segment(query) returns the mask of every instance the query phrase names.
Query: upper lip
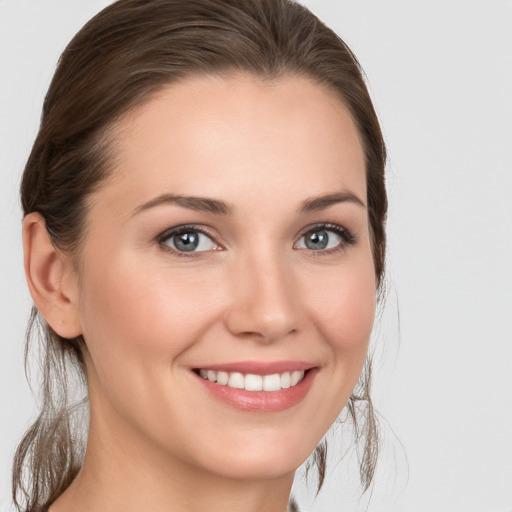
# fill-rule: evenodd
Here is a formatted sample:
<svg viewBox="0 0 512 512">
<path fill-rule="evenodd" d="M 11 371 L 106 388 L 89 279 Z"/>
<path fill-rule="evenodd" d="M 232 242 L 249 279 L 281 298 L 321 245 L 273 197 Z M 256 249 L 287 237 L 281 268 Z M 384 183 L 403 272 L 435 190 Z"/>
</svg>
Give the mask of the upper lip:
<svg viewBox="0 0 512 512">
<path fill-rule="evenodd" d="M 197 370 L 202 369 L 207 370 L 231 372 L 237 372 L 247 374 L 264 375 L 268 375 L 290 371 L 305 371 L 315 367 L 315 365 L 308 362 L 298 361 L 277 361 L 273 362 L 255 361 L 239 361 L 241 362 L 236 362 L 199 366 L 196 367 Z"/>
</svg>

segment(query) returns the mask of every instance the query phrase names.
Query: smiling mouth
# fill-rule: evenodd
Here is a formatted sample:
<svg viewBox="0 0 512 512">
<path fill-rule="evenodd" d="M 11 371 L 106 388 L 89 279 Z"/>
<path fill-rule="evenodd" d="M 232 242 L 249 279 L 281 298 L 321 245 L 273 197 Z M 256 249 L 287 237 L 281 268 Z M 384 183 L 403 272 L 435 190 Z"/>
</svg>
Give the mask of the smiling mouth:
<svg viewBox="0 0 512 512">
<path fill-rule="evenodd" d="M 248 361 L 215 365 L 203 368 L 197 366 L 193 371 L 197 380 L 214 397 L 227 405 L 246 412 L 271 413 L 282 411 L 299 404 L 306 397 L 320 369 L 313 364 L 295 361 L 263 362 Z"/>
<path fill-rule="evenodd" d="M 204 379 L 221 386 L 248 391 L 264 391 L 273 392 L 294 387 L 303 380 L 308 371 L 301 370 L 289 371 L 267 375 L 260 375 L 248 373 L 222 371 L 199 369 L 194 371 Z"/>
</svg>

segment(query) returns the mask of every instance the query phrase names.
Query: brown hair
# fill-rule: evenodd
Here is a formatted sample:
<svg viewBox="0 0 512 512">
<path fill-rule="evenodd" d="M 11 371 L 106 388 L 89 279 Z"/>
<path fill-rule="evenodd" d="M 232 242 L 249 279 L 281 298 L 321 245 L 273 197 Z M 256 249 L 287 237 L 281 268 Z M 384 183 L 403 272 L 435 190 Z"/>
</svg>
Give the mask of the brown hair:
<svg viewBox="0 0 512 512">
<path fill-rule="evenodd" d="M 366 158 L 367 201 L 377 285 L 381 288 L 385 253 L 385 221 L 387 206 L 384 173 L 386 153 L 381 131 L 357 59 L 341 39 L 304 7 L 290 0 L 119 0 L 103 10 L 87 23 L 73 39 L 63 53 L 44 102 L 41 126 L 25 168 L 21 188 L 21 198 L 24 214 L 39 212 L 44 218 L 53 243 L 61 250 L 77 255 L 84 235 L 88 196 L 109 176 L 109 131 L 124 113 L 145 101 L 160 89 L 192 75 L 244 72 L 269 80 L 290 74 L 304 76 L 334 91 L 351 112 L 360 134 Z M 46 323 L 34 307 L 27 333 L 27 352 L 34 329 L 39 328 L 42 357 L 42 396 L 40 414 L 19 445 L 14 461 L 13 498 L 19 510 L 54 501 L 76 476 L 82 460 L 83 445 L 72 424 L 77 402 L 72 400 L 73 374 L 85 382 L 85 367 L 82 353 L 83 337 L 70 340 L 59 337 Z M 367 489 L 373 477 L 378 449 L 377 431 L 369 393 L 372 361 L 367 360 L 366 367 L 346 409 L 356 428 L 356 439 L 364 441 L 360 470 L 363 489 Z M 326 462 L 325 445 L 321 445 L 312 458 L 319 469 L 319 489 L 323 482 Z"/>
</svg>

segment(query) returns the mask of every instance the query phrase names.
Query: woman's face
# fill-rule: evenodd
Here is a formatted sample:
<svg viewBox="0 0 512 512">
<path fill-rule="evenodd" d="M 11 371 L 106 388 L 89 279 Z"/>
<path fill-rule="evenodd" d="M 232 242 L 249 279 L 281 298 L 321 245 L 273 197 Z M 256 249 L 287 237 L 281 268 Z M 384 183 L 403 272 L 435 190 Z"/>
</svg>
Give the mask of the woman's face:
<svg viewBox="0 0 512 512">
<path fill-rule="evenodd" d="M 366 204 L 365 161 L 357 130 L 346 108 L 332 93 L 304 78 L 285 77 L 271 83 L 243 75 L 223 78 L 199 77 L 171 86 L 124 118 L 115 131 L 113 177 L 92 195 L 81 262 L 78 313 L 85 340 L 91 409 L 91 435 L 109 440 L 103 445 L 123 449 L 126 464 L 151 454 L 163 463 L 186 465 L 194 471 L 236 478 L 267 478 L 291 473 L 306 459 L 344 407 L 362 370 L 374 317 L 375 279 Z"/>
</svg>

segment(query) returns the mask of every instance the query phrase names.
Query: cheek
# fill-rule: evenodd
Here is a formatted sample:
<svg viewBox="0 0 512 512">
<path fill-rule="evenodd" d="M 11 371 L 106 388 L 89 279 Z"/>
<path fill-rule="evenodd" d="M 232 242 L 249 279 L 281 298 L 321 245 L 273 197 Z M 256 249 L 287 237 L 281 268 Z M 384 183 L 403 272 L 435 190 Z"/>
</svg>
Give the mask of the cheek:
<svg viewBox="0 0 512 512">
<path fill-rule="evenodd" d="M 196 342 L 201 333 L 215 318 L 215 283 L 212 276 L 205 276 L 193 271 L 173 272 L 164 266 L 147 266 L 143 261 L 119 257 L 114 264 L 102 265 L 101 261 L 93 262 L 94 271 L 87 272 L 87 283 L 83 290 L 82 314 L 85 340 L 100 379 L 116 387 L 122 372 L 128 374 L 122 378 L 140 385 L 149 375 L 156 378 L 160 371 L 167 372 L 172 371 L 174 359 Z"/>
<path fill-rule="evenodd" d="M 316 320 L 317 328 L 328 343 L 332 358 L 336 361 L 338 366 L 343 366 L 345 375 L 350 374 L 350 381 L 356 381 L 363 366 L 374 321 L 376 290 L 373 264 L 370 258 L 364 258 L 353 265 L 342 267 L 332 272 L 325 282 L 325 286 L 316 288 L 311 297 L 311 305 L 315 307 L 313 316 Z"/>
</svg>

